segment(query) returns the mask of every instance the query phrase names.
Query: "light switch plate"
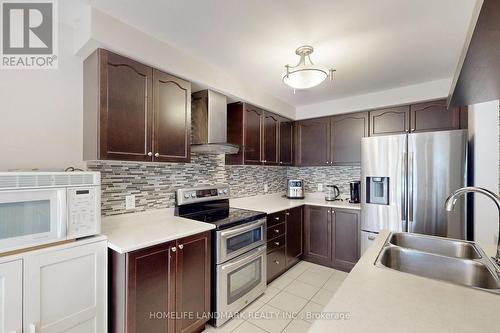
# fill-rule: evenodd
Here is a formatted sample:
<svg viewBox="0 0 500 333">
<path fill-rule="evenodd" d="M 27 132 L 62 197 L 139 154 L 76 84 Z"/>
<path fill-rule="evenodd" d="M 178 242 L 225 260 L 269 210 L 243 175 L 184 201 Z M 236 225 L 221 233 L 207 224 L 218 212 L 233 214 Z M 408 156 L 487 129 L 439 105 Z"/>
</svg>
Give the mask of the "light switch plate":
<svg viewBox="0 0 500 333">
<path fill-rule="evenodd" d="M 321 183 L 320 182 L 317 186 L 317 190 L 318 192 L 322 192 L 323 190 L 323 184 Z"/>
<path fill-rule="evenodd" d="M 126 210 L 135 209 L 135 195 L 127 195 L 125 199 L 125 205 Z"/>
<path fill-rule="evenodd" d="M 264 184 L 264 193 L 267 193 L 268 191 L 268 184 Z"/>
</svg>

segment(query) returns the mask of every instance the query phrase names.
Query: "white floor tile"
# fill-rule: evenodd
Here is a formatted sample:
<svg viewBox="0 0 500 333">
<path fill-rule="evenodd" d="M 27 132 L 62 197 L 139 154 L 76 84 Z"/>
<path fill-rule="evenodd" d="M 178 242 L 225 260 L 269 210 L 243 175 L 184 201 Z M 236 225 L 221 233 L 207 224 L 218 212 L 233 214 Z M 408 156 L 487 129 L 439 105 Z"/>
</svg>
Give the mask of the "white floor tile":
<svg viewBox="0 0 500 333">
<path fill-rule="evenodd" d="M 281 310 L 286 311 L 292 313 L 297 313 L 307 304 L 308 300 L 289 293 L 284 291 L 282 291 L 271 300 L 268 304 Z"/>
<path fill-rule="evenodd" d="M 333 296 L 334 295 L 334 291 L 332 291 L 325 289 L 321 289 L 313 296 L 314 297 L 310 300 L 321 305 L 327 305 Z"/>
<path fill-rule="evenodd" d="M 287 326 L 283 332 L 284 333 L 306 333 L 311 326 L 311 323 L 305 321 L 299 320 L 292 320 L 292 322 Z"/>
<path fill-rule="evenodd" d="M 280 276 L 269 285 L 269 286 L 277 288 L 281 290 L 283 289 L 293 281 L 293 279 L 289 277 L 284 276 Z"/>
<path fill-rule="evenodd" d="M 246 321 L 241 325 L 239 326 L 232 332 L 237 333 L 267 333 L 267 332 L 256 326 Z"/>
<path fill-rule="evenodd" d="M 207 326 L 206 330 L 203 332 L 208 333 L 229 333 L 236 329 L 238 327 L 243 323 L 244 323 L 244 320 L 240 318 L 233 318 L 221 326 L 216 328 L 208 325 Z"/>
<path fill-rule="evenodd" d="M 301 297 L 305 299 L 311 299 L 317 292 L 320 288 L 303 282 L 298 280 L 294 280 L 283 290 L 294 295 Z"/>
<path fill-rule="evenodd" d="M 309 266 L 307 265 L 302 265 L 299 263 L 297 263 L 297 264 L 288 270 L 288 271 L 283 275 L 291 278 L 295 278 L 297 277 L 308 269 Z"/>
<path fill-rule="evenodd" d="M 335 277 L 332 276 L 325 284 L 323 287 L 325 289 L 335 292 L 340 286 L 343 282 L 343 280 L 340 280 Z"/>
<path fill-rule="evenodd" d="M 329 267 L 319 265 L 315 264 L 311 264 L 311 266 L 307 269 L 314 272 L 324 273 L 323 274 L 331 276 L 334 272 L 335 270 Z"/>
<path fill-rule="evenodd" d="M 317 318 L 319 318 L 320 314 L 323 310 L 323 306 L 319 304 L 312 302 L 308 302 L 305 307 L 301 310 L 297 318 L 298 319 L 306 321 L 311 323 Z"/>
<path fill-rule="evenodd" d="M 317 272 L 309 270 L 306 270 L 305 272 L 300 275 L 297 279 L 298 280 L 312 285 L 318 287 L 322 287 L 326 282 L 329 279 L 330 275 L 329 273 L 321 272 Z"/>
<path fill-rule="evenodd" d="M 259 299 L 253 302 L 245 308 L 239 312 L 239 316 L 245 320 L 247 320 L 249 316 L 250 313 L 255 312 L 261 308 L 265 305 L 265 303 Z"/>
<path fill-rule="evenodd" d="M 267 304 L 261 308 L 253 319 L 249 319 L 248 322 L 270 333 L 280 333 L 292 320 L 292 318 L 289 318 L 287 313 L 284 312 Z"/>
<path fill-rule="evenodd" d="M 343 281 L 348 275 L 349 274 L 343 271 L 338 270 L 334 270 L 332 275 L 331 277 L 335 279 Z"/>
<path fill-rule="evenodd" d="M 266 290 L 264 293 L 258 300 L 263 302 L 266 303 L 268 302 L 282 290 L 277 288 L 270 286 L 267 286 Z"/>
</svg>

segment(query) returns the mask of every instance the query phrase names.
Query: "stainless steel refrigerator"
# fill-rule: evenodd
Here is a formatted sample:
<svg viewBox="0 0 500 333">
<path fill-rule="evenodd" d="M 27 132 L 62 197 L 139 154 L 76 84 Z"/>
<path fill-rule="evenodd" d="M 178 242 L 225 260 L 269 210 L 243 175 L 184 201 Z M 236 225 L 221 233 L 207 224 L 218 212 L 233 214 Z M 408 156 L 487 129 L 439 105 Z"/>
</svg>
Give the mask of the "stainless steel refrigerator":
<svg viewBox="0 0 500 333">
<path fill-rule="evenodd" d="M 468 138 L 466 130 L 443 131 L 362 138 L 361 181 L 362 188 L 361 199 L 362 218 L 361 222 L 362 236 L 362 245 L 381 230 L 403 231 L 462 239 L 467 238 L 467 225 L 464 199 L 457 203 L 456 210 L 452 212 L 446 212 L 444 206 L 447 196 L 454 190 L 466 185 L 467 173 L 467 144 Z"/>
</svg>

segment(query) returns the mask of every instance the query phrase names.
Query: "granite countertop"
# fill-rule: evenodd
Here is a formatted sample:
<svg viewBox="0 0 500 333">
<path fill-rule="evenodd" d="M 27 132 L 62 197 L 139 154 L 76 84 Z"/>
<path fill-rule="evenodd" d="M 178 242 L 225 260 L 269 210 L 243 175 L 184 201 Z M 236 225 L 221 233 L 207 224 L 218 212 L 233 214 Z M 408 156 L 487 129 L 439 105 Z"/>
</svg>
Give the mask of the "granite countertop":
<svg viewBox="0 0 500 333">
<path fill-rule="evenodd" d="M 497 319 L 500 306 L 500 295 L 490 293 L 444 282 L 421 277 L 385 268 L 375 267 L 374 262 L 390 232 L 384 230 L 365 253 L 344 281 L 323 311 L 330 312 L 349 313 L 349 319 L 339 320 L 324 319 L 315 321 L 309 332 L 462 332 L 500 332 L 500 327 Z M 482 246 L 486 253 L 490 254 L 494 253 L 494 247 L 490 246 L 486 247 Z"/>
<path fill-rule="evenodd" d="M 174 215 L 173 209 L 159 209 L 143 212 L 117 215 L 102 218 L 102 233 L 108 237 L 108 247 L 120 253 L 125 253 L 147 247 L 159 244 L 192 235 L 211 230 L 216 227 L 212 224 L 206 223 L 180 217 Z"/>
<path fill-rule="evenodd" d="M 230 199 L 230 207 L 260 211 L 269 214 L 288 209 L 305 205 L 323 206 L 326 207 L 348 209 L 360 210 L 360 204 L 354 204 L 350 203 L 346 200 L 342 201 L 326 201 L 324 198 L 325 194 L 321 192 L 314 193 L 307 193 L 304 199 L 288 199 L 280 193 L 274 194 L 260 195 L 249 197 Z"/>
</svg>

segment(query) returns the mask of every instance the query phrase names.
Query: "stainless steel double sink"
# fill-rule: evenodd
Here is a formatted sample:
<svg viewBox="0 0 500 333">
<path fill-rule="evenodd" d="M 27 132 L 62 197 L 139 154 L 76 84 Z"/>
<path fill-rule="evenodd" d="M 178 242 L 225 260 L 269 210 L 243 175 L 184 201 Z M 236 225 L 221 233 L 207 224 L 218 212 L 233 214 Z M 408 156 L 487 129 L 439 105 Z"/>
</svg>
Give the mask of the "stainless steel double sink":
<svg viewBox="0 0 500 333">
<path fill-rule="evenodd" d="M 384 267 L 415 275 L 448 282 L 494 293 L 500 294 L 500 274 L 498 269 L 479 246 L 472 242 L 408 233 L 391 233 L 387 239 L 375 262 L 376 267 Z"/>
</svg>

